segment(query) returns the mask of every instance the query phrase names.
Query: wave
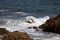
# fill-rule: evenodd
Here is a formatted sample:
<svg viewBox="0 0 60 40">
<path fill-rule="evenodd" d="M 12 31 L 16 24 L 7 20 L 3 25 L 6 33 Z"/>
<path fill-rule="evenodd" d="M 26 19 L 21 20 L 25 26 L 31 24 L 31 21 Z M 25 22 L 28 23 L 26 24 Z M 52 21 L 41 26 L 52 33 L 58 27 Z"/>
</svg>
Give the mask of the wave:
<svg viewBox="0 0 60 40">
<path fill-rule="evenodd" d="M 36 18 L 32 16 L 28 16 L 27 18 L 26 16 L 26 21 L 32 22 L 28 25 L 36 26 L 36 27 L 40 26 L 40 25 L 45 23 L 47 19 L 48 21 L 49 17 L 50 16 L 48 16 L 41 18 Z"/>
<path fill-rule="evenodd" d="M 0 19 L 0 25 L 3 25 L 7 23 L 7 20 L 5 19 Z"/>
<path fill-rule="evenodd" d="M 5 24 L 3 27 L 6 28 L 7 30 L 9 30 L 9 31 L 15 31 L 15 30 L 24 30 L 25 28 L 28 28 L 28 27 L 33 27 L 33 26 L 36 26 L 36 27 L 40 26 L 41 24 L 44 24 L 46 22 L 46 20 L 48 20 L 49 19 L 49 16 L 43 17 L 43 18 L 36 18 L 32 16 L 27 16 L 24 20 L 23 19 L 20 19 L 20 20 L 15 20 L 15 19 L 6 19 L 6 21 L 4 19 L 1 22 Z M 31 23 L 29 23 L 27 21 L 31 22 Z M 32 21 L 32 20 L 34 20 Z M 35 21 L 33 22 L 33 21 Z M 1 26 L 0 26 L 1 27 Z"/>
<path fill-rule="evenodd" d="M 14 20 L 14 19 L 1 19 L 2 23 L 4 23 L 5 22 L 5 24 L 4 25 L 0 25 L 0 28 L 6 28 L 9 31 L 13 32 L 13 31 L 20 31 L 21 32 L 22 31 L 22 32 L 27 32 L 31 38 L 33 38 L 34 40 L 50 40 L 51 37 L 51 40 L 57 40 L 60 39 L 58 34 L 57 36 L 53 36 L 57 34 L 49 33 L 50 34 L 41 31 L 36 31 L 35 29 L 28 29 L 28 27 L 32 27 L 35 26 L 38 27 L 39 25 L 44 24 L 46 22 L 46 20 L 48 20 L 50 17 L 49 16 L 46 16 L 42 18 L 36 18 L 32 16 L 27 16 L 24 20 L 23 19 L 20 19 L 20 20 Z M 7 21 L 6 23 L 5 21 Z M 26 22 L 29 21 L 29 22 Z M 32 21 L 33 20 L 33 21 Z M 29 23 L 30 22 L 30 23 Z"/>
<path fill-rule="evenodd" d="M 0 9 L 0 12 L 10 11 L 8 9 Z"/>
</svg>

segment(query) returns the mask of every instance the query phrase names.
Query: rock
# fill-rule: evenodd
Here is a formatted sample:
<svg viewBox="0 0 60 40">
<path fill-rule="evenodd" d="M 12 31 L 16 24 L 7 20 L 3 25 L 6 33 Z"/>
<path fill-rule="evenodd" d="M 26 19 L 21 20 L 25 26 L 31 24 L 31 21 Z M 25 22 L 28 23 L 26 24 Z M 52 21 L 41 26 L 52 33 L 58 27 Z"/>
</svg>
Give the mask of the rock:
<svg viewBox="0 0 60 40">
<path fill-rule="evenodd" d="M 60 35 L 60 14 L 55 17 L 53 17 L 46 21 L 46 23 L 41 25 L 41 26 L 38 27 L 41 28 L 42 28 L 44 32 L 45 31 L 50 32 L 59 33 Z"/>
<path fill-rule="evenodd" d="M 38 28 L 34 26 L 33 29 L 37 29 Z"/>
<path fill-rule="evenodd" d="M 35 26 L 31 27 L 27 27 L 30 29 L 37 29 L 37 27 Z"/>
<path fill-rule="evenodd" d="M 28 16 L 27 18 L 26 16 L 26 22 L 28 23 L 32 23 L 36 22 L 37 18 L 36 18 L 32 16 Z"/>
<path fill-rule="evenodd" d="M 10 32 L 6 34 L 2 40 L 34 40 L 30 38 L 26 32 L 22 32 L 14 31 L 15 32 Z"/>
<path fill-rule="evenodd" d="M 40 31 L 38 27 L 34 26 L 32 27 L 28 27 L 28 29 L 35 29 L 35 31 Z"/>
<path fill-rule="evenodd" d="M 33 22 L 27 21 L 25 22 L 29 23 L 31 23 Z"/>
<path fill-rule="evenodd" d="M 0 28 L 0 35 L 2 35 L 8 33 L 10 31 L 8 31 L 4 28 Z"/>
<path fill-rule="evenodd" d="M 30 29 L 32 29 L 32 27 L 27 27 Z"/>
<path fill-rule="evenodd" d="M 4 40 L 33 40 L 33 39 L 29 37 L 29 35 L 25 32 L 21 32 L 17 31 L 11 32 L 8 31 L 4 28 L 0 28 L 0 35 L 1 37 L 2 34 L 3 38 L 0 37 L 1 39 Z"/>
</svg>

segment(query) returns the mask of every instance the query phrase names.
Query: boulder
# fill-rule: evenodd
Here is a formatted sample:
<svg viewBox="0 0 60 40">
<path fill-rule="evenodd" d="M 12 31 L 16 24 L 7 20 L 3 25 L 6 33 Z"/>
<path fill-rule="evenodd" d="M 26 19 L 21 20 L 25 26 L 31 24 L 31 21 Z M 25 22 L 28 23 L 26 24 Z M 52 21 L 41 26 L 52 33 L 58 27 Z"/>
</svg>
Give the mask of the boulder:
<svg viewBox="0 0 60 40">
<path fill-rule="evenodd" d="M 34 40 L 30 38 L 26 32 L 22 32 L 14 31 L 15 32 L 10 32 L 6 34 L 2 40 Z"/>
<path fill-rule="evenodd" d="M 9 31 L 4 28 L 0 28 L 0 35 L 3 35 L 9 32 Z"/>
<path fill-rule="evenodd" d="M 60 35 L 60 14 L 47 20 L 45 24 L 43 24 L 40 26 L 38 27 L 41 28 L 42 28 L 44 32 L 45 31 L 50 32 L 59 33 Z"/>
</svg>

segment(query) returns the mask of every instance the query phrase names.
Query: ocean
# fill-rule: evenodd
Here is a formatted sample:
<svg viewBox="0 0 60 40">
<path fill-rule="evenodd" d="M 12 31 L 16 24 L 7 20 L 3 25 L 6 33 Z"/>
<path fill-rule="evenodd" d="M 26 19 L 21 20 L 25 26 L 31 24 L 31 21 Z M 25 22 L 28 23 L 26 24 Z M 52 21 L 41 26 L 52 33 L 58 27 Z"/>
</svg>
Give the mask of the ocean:
<svg viewBox="0 0 60 40">
<path fill-rule="evenodd" d="M 0 0 L 0 28 L 5 28 L 10 31 L 12 32 L 17 30 L 17 31 L 26 32 L 29 34 L 30 37 L 33 38 L 34 40 L 60 40 L 59 36 L 60 37 L 60 35 L 59 34 L 55 34 L 55 33 L 48 33 L 49 32 L 37 31 L 35 29 L 30 29 L 28 27 L 33 27 L 33 26 L 39 27 L 40 25 L 44 24 L 46 22 L 46 20 L 48 20 L 50 17 L 56 16 L 57 14 L 60 14 L 59 12 L 60 12 L 60 0 Z M 33 23 L 27 23 L 27 21 L 29 21 Z M 31 19 L 33 19 L 31 20 Z M 34 20 L 32 21 L 32 20 Z M 34 22 L 33 22 L 34 21 Z M 40 29 L 39 30 L 40 30 Z"/>
<path fill-rule="evenodd" d="M 43 17 L 49 15 L 47 16 L 51 16 L 55 15 L 60 12 L 60 0 L 0 0 L 0 9 L 1 14 L 0 12 L 0 16 L 9 16 L 7 15 L 11 16 L 10 15 L 14 17 L 12 18 L 16 17 L 14 18 L 18 17 L 17 18 L 21 17 L 25 17 L 26 15 L 23 15 L 15 14 L 15 12 L 23 12 L 27 14 L 28 15 L 26 16 L 31 16 L 31 15 L 35 17 Z M 1 11 L 5 11 L 3 12 L 1 12 Z"/>
</svg>

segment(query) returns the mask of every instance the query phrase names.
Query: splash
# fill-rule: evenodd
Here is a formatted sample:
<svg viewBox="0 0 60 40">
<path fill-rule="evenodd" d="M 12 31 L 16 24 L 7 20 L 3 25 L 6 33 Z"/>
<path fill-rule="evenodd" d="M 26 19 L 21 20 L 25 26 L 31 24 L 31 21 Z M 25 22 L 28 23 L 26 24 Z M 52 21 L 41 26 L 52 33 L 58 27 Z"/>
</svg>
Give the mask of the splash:
<svg viewBox="0 0 60 40">
<path fill-rule="evenodd" d="M 27 18 L 26 16 L 26 20 L 28 24 L 28 25 L 32 25 L 30 27 L 36 26 L 36 27 L 40 26 L 40 25 L 45 23 L 47 19 L 48 21 L 49 17 L 50 16 L 48 16 L 41 18 L 36 18 L 32 16 L 28 16 Z"/>
<path fill-rule="evenodd" d="M 40 25 L 45 23 L 47 19 L 48 21 L 49 17 L 50 16 L 48 16 L 41 18 L 36 18 L 32 16 L 27 16 L 24 20 L 20 19 L 20 20 L 9 19 L 8 18 L 6 23 L 3 27 L 10 31 L 14 31 L 18 30 L 16 31 L 22 30 L 27 31 L 25 29 L 29 27 L 35 27 L 33 26 L 39 27 Z M 29 21 L 31 23 L 26 22 Z M 33 30 L 32 28 L 31 30 Z M 0 25 L 0 27 L 1 27 L 1 26 Z"/>
<path fill-rule="evenodd" d="M 36 18 L 32 16 L 28 16 L 23 21 L 21 18 L 20 20 L 14 20 L 14 19 L 6 19 L 6 20 L 3 19 L 3 20 L 0 21 L 6 22 L 5 21 L 8 21 L 4 25 L 0 25 L 0 28 L 6 28 L 8 31 L 13 32 L 13 31 L 20 31 L 21 32 L 22 31 L 22 32 L 27 32 L 31 38 L 32 37 L 34 40 L 58 40 L 59 39 L 60 40 L 59 35 L 56 36 L 53 36 L 57 34 L 52 34 L 51 32 L 49 35 L 48 33 L 45 33 L 41 31 L 35 31 L 35 29 L 29 29 L 27 27 L 33 27 L 33 26 L 36 26 L 37 27 L 43 24 L 46 22 L 46 20 L 48 20 L 49 19 L 49 16 L 43 17 L 43 18 Z M 27 22 L 28 20 L 29 22 Z M 29 23 L 30 22 L 30 23 Z M 52 37 L 51 37 L 52 36 Z"/>
</svg>

